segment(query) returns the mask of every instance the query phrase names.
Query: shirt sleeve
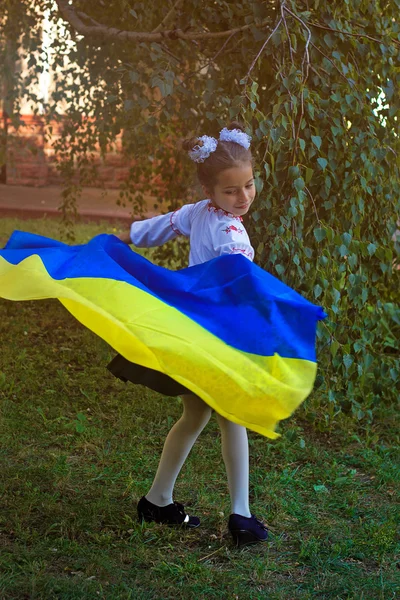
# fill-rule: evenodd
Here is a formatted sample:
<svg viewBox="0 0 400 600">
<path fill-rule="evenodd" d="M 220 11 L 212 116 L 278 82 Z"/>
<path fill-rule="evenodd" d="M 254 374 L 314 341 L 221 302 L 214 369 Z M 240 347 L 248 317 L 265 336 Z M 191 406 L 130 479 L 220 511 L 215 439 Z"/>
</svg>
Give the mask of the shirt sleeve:
<svg viewBox="0 0 400 600">
<path fill-rule="evenodd" d="M 217 251 L 219 255 L 232 254 L 241 254 L 250 260 L 253 261 L 255 253 L 253 248 L 250 243 L 248 235 L 246 231 L 240 222 L 235 220 L 224 224 L 221 224 L 216 234 Z"/>
<path fill-rule="evenodd" d="M 194 204 L 188 204 L 175 211 L 144 220 L 132 223 L 130 231 L 131 242 L 136 246 L 145 248 L 159 246 L 181 235 L 189 237 L 191 228 L 191 215 Z"/>
</svg>

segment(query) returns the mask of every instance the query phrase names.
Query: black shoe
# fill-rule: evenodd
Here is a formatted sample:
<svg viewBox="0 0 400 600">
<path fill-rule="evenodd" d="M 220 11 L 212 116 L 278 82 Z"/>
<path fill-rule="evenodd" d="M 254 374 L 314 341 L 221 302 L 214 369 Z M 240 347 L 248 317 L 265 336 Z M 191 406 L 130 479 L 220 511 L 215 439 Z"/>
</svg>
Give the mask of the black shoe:
<svg viewBox="0 0 400 600">
<path fill-rule="evenodd" d="M 258 519 L 253 515 L 250 517 L 246 517 L 236 514 L 231 514 L 229 518 L 228 525 L 229 530 L 237 547 L 243 546 L 260 542 L 265 542 L 268 537 L 268 531 L 266 526 Z"/>
<path fill-rule="evenodd" d="M 140 500 L 137 507 L 139 521 L 153 522 L 171 525 L 181 525 L 187 528 L 197 528 L 200 524 L 200 519 L 195 516 L 190 516 L 185 513 L 184 506 L 178 502 L 174 502 L 164 507 L 160 507 L 150 502 L 143 496 Z"/>
</svg>

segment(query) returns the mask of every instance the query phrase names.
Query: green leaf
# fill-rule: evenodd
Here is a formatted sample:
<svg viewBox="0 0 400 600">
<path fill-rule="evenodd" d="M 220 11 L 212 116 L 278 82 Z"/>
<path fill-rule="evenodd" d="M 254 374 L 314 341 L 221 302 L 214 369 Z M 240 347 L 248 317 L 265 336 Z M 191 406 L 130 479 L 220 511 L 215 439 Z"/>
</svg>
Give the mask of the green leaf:
<svg viewBox="0 0 400 600">
<path fill-rule="evenodd" d="M 326 487 L 326 486 L 322 484 L 323 485 L 315 485 L 313 486 L 314 490 L 318 493 L 328 493 L 329 491 Z"/>
<path fill-rule="evenodd" d="M 371 257 L 375 252 L 377 247 L 374 243 L 370 243 L 367 247 L 368 252 Z"/>
<path fill-rule="evenodd" d="M 262 178 L 260 177 L 256 177 L 254 181 L 257 194 L 260 194 L 264 186 L 264 182 Z"/>
<path fill-rule="evenodd" d="M 314 230 L 314 235 L 317 241 L 320 242 L 326 237 L 326 233 L 325 229 L 321 228 L 317 228 L 315 229 Z"/>
<path fill-rule="evenodd" d="M 356 254 L 351 254 L 348 258 L 347 260 L 350 267 L 353 268 L 357 265 L 358 259 Z"/>
<path fill-rule="evenodd" d="M 348 248 L 350 244 L 352 239 L 352 235 L 350 233 L 344 232 L 346 233 L 342 234 L 342 239 L 344 243 L 345 243 Z"/>
<path fill-rule="evenodd" d="M 330 175 L 326 175 L 324 183 L 325 183 L 325 189 L 328 194 L 331 188 L 332 182 L 330 177 L 328 176 Z"/>
<path fill-rule="evenodd" d="M 319 150 L 321 146 L 322 141 L 320 136 L 311 136 L 312 141 L 317 148 Z"/>
<path fill-rule="evenodd" d="M 301 138 L 299 138 L 298 143 L 299 141 L 299 145 L 302 151 L 304 152 L 306 145 L 305 140 Z"/>
<path fill-rule="evenodd" d="M 259 123 L 259 127 L 263 134 L 266 135 L 267 135 L 269 131 L 268 122 L 267 120 L 264 120 Z"/>
<path fill-rule="evenodd" d="M 311 181 L 314 170 L 310 168 L 308 168 L 306 170 L 306 174 L 305 179 L 307 186 L 310 181 Z"/>
<path fill-rule="evenodd" d="M 328 161 L 324 158 L 321 157 L 317 159 L 317 161 L 320 166 L 323 170 L 325 169 L 328 163 Z"/>
<path fill-rule="evenodd" d="M 343 358 L 343 362 L 345 366 L 345 367 L 347 371 L 351 366 L 353 364 L 354 360 L 353 356 L 349 354 L 345 354 Z"/>
<path fill-rule="evenodd" d="M 275 265 L 275 269 L 279 275 L 282 275 L 284 273 L 285 269 L 286 268 L 282 265 L 280 264 L 276 264 L 278 265 Z"/>
<path fill-rule="evenodd" d="M 337 340 L 333 340 L 332 344 L 331 342 L 330 350 L 331 354 L 334 359 L 340 346 L 339 342 Z"/>
<path fill-rule="evenodd" d="M 302 177 L 298 177 L 293 183 L 294 186 L 297 191 L 303 190 L 305 186 L 305 183 Z"/>
<path fill-rule="evenodd" d="M 320 285 L 318 283 L 314 288 L 314 297 L 317 298 L 321 295 L 322 291 L 323 291 Z"/>
<path fill-rule="evenodd" d="M 133 108 L 134 104 L 132 99 L 128 99 L 124 101 L 124 109 L 125 111 L 129 111 Z"/>
<path fill-rule="evenodd" d="M 357 341 L 357 342 L 354 343 L 353 347 L 355 352 L 358 352 L 364 348 L 363 344 Z"/>
<path fill-rule="evenodd" d="M 327 265 L 329 261 L 327 257 L 322 255 L 322 256 L 319 257 L 319 262 L 322 266 L 326 266 Z"/>
<path fill-rule="evenodd" d="M 313 250 L 311 248 L 305 247 L 302 249 L 304 250 L 304 254 L 309 258 L 312 258 L 313 252 Z"/>
<path fill-rule="evenodd" d="M 366 369 L 367 369 L 372 365 L 373 361 L 373 356 L 370 354 L 366 354 L 364 357 L 364 364 Z"/>
<path fill-rule="evenodd" d="M 300 170 L 298 166 L 290 166 L 288 172 L 291 179 L 294 179 L 300 176 Z"/>
<path fill-rule="evenodd" d="M 137 72 L 133 71 L 129 71 L 129 76 L 130 80 L 132 83 L 136 83 L 140 79 L 140 75 Z"/>
</svg>

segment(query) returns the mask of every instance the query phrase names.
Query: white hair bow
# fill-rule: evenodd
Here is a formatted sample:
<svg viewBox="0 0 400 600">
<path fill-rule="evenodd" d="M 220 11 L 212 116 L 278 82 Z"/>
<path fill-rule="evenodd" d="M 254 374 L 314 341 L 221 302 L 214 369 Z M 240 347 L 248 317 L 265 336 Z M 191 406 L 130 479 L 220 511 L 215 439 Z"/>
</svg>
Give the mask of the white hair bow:
<svg viewBox="0 0 400 600">
<path fill-rule="evenodd" d="M 218 142 L 214 137 L 204 135 L 198 138 L 198 139 L 204 143 L 202 145 L 196 144 L 188 153 L 189 157 L 196 163 L 203 163 L 210 155 L 210 154 L 216 150 Z M 230 129 L 224 128 L 220 131 L 219 141 L 227 141 L 236 143 L 242 146 L 247 150 L 250 146 L 251 138 L 252 137 L 238 129 L 228 130 Z"/>
<path fill-rule="evenodd" d="M 220 141 L 229 141 L 234 142 L 242 146 L 246 149 L 250 148 L 250 143 L 252 138 L 244 132 L 238 129 L 234 129 L 230 130 L 226 128 L 223 128 L 220 133 L 220 138 L 219 136 Z"/>
<path fill-rule="evenodd" d="M 188 152 L 189 156 L 194 162 L 201 163 L 207 158 L 208 158 L 210 154 L 216 150 L 218 141 L 214 138 L 206 135 L 197 138 L 204 143 L 201 146 L 198 144 L 193 147 L 193 149 Z"/>
</svg>

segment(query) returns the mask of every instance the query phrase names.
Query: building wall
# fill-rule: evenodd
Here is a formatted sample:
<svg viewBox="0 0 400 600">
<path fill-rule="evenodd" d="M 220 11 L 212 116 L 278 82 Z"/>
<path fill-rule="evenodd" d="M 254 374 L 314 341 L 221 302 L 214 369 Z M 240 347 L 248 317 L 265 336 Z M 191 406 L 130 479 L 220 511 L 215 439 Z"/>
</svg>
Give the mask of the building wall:
<svg viewBox="0 0 400 600">
<path fill-rule="evenodd" d="M 28 114 L 22 116 L 23 125 L 16 131 L 9 125 L 7 135 L 6 184 L 11 185 L 42 186 L 62 184 L 61 177 L 56 167 L 57 163 L 57 157 L 53 146 L 61 134 L 62 124 L 56 122 L 51 123 L 52 133 L 50 137 L 46 133 L 43 120 L 40 116 Z M 100 152 L 94 152 L 94 161 L 98 170 L 97 187 L 94 183 L 92 187 L 118 188 L 122 182 L 127 178 L 132 162 L 123 156 L 121 135 L 116 139 L 115 150 L 106 154 L 104 158 L 100 157 Z"/>
</svg>

